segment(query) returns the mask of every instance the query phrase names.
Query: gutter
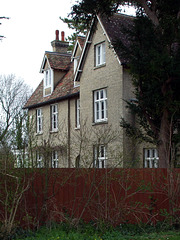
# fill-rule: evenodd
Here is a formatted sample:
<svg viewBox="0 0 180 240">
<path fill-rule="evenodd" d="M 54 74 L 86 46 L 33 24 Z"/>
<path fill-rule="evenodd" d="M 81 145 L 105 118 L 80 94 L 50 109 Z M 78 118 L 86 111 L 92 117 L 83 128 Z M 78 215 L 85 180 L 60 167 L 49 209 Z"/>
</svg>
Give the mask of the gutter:
<svg viewBox="0 0 180 240">
<path fill-rule="evenodd" d="M 78 96 L 79 96 L 79 92 L 74 93 L 69 95 L 67 95 L 53 99 L 51 99 L 47 101 L 31 105 L 27 107 L 23 107 L 23 109 L 29 109 L 36 108 L 50 104 L 51 104 L 64 100 Z"/>
</svg>

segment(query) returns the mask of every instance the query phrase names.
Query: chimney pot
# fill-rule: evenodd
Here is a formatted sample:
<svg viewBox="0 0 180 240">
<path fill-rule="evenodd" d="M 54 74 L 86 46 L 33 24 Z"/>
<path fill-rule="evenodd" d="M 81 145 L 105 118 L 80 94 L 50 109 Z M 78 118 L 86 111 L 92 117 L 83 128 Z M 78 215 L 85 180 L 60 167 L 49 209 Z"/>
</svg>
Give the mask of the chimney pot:
<svg viewBox="0 0 180 240">
<path fill-rule="evenodd" d="M 65 41 L 65 34 L 63 30 L 61 33 L 61 41 Z"/>
<path fill-rule="evenodd" d="M 56 37 L 56 41 L 59 41 L 59 30 L 57 30 L 55 31 Z"/>
</svg>

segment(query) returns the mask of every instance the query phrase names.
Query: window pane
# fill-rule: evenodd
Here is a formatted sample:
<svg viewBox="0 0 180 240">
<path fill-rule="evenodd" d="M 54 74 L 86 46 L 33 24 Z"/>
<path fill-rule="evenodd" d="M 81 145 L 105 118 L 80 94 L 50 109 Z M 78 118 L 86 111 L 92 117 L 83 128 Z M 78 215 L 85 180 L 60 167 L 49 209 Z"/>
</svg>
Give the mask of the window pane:
<svg viewBox="0 0 180 240">
<path fill-rule="evenodd" d="M 106 166 L 106 160 L 107 162 L 106 155 L 106 150 L 104 145 L 96 145 L 98 146 L 94 146 L 94 162 L 93 166 L 99 168 L 105 168 Z"/>
<path fill-rule="evenodd" d="M 97 50 L 98 54 L 98 65 L 102 64 L 101 63 L 101 48 L 102 47 L 98 46 L 98 52 Z"/>
<path fill-rule="evenodd" d="M 105 168 L 105 164 L 103 159 L 102 162 L 102 168 Z"/>
<path fill-rule="evenodd" d="M 100 93 L 100 97 L 101 99 L 104 98 L 104 90 L 101 90 Z"/>
<path fill-rule="evenodd" d="M 51 108 L 51 125 L 52 131 L 57 130 L 58 122 L 58 112 L 57 105 L 52 105 Z"/>
<path fill-rule="evenodd" d="M 105 157 L 104 150 L 104 146 L 101 146 L 100 158 L 101 157 Z"/>
<path fill-rule="evenodd" d="M 104 102 L 102 102 L 101 105 L 101 118 L 104 119 Z"/>
<path fill-rule="evenodd" d="M 145 149 L 144 152 L 144 166 L 150 168 L 157 168 L 158 166 L 158 162 L 159 158 L 158 157 L 157 149 Z"/>
<path fill-rule="evenodd" d="M 48 71 L 46 71 L 46 74 L 45 85 L 48 86 Z"/>
<path fill-rule="evenodd" d="M 38 109 L 37 111 L 37 115 L 40 116 L 41 114 L 41 109 Z"/>
<path fill-rule="evenodd" d="M 105 57 L 106 59 L 105 52 L 105 43 L 103 43 L 102 46 L 102 50 L 103 54 L 102 52 L 103 58 L 103 63 L 107 62 L 106 61 Z"/>
<path fill-rule="evenodd" d="M 99 117 L 99 102 L 97 102 L 96 105 L 96 118 L 98 121 Z"/>
<path fill-rule="evenodd" d="M 76 127 L 80 127 L 80 99 L 77 99 L 76 102 Z"/>
<path fill-rule="evenodd" d="M 51 85 L 51 72 L 52 71 L 48 70 L 49 76 L 48 75 L 49 79 L 49 85 Z"/>
<path fill-rule="evenodd" d="M 99 91 L 97 91 L 96 94 L 96 100 L 99 100 Z"/>
<path fill-rule="evenodd" d="M 98 121 L 98 122 L 102 120 L 103 121 L 107 119 L 107 102 L 106 93 L 106 89 L 103 89 L 95 91 L 94 96 L 95 96 L 94 99 L 95 103 L 94 101 L 94 107 L 95 105 L 94 109 L 95 113 L 94 111 L 95 121 L 99 120 Z"/>
</svg>

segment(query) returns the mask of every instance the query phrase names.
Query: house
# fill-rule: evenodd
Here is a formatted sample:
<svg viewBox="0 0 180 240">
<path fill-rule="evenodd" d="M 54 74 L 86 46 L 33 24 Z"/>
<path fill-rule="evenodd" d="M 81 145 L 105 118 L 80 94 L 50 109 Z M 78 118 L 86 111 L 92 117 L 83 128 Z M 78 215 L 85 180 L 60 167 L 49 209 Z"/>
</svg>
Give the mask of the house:
<svg viewBox="0 0 180 240">
<path fill-rule="evenodd" d="M 126 62 L 121 53 L 116 51 L 113 46 L 114 41 L 120 37 L 125 44 L 128 44 L 126 37 L 123 33 L 122 27 L 132 24 L 132 17 L 121 14 L 115 14 L 109 18 L 97 16 L 93 21 L 90 29 L 86 37 L 78 37 L 72 53 L 68 53 L 68 44 L 64 38 L 64 32 L 61 33 L 61 40 L 59 40 L 59 32 L 56 30 L 56 39 L 51 43 L 53 50 L 52 52 L 45 52 L 40 71 L 44 76 L 42 81 L 27 102 L 25 107 L 29 112 L 32 133 L 29 139 L 31 148 L 33 149 L 32 164 L 38 167 L 95 167 L 99 168 L 112 167 L 158 167 L 158 161 L 157 151 L 151 146 L 140 145 L 126 136 L 125 132 L 120 126 L 121 117 L 136 125 L 135 116 L 127 109 L 125 100 L 134 102 L 133 88 Z"/>
</svg>

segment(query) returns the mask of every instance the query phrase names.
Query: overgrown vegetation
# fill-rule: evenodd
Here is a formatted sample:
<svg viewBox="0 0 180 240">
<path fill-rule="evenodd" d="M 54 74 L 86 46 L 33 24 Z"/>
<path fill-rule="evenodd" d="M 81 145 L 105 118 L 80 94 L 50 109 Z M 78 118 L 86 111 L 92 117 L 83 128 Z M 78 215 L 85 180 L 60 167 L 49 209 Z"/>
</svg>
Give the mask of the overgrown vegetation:
<svg viewBox="0 0 180 240">
<path fill-rule="evenodd" d="M 60 236 L 63 226 L 63 231 L 67 231 L 66 235 L 67 239 L 78 239 L 67 235 L 71 233 L 76 235 L 87 229 L 89 235 L 95 237 L 98 232 L 110 234 L 114 234 L 114 238 L 103 238 L 100 234 L 96 238 L 99 236 L 103 239 L 116 239 L 116 234 L 118 238 L 121 231 L 122 236 L 131 235 L 161 231 L 166 231 L 180 228 L 180 197 L 179 170 L 175 169 L 173 174 L 167 171 L 153 170 L 149 171 L 129 169 L 106 169 L 102 170 L 92 169 L 45 169 L 31 169 L 19 169 L 8 171 L 8 173 L 1 178 L 0 187 L 0 226 L 1 228 L 0 239 L 7 240 L 15 234 L 18 227 L 24 227 L 24 229 L 41 229 L 42 225 L 49 229 L 58 228 L 52 223 L 57 222 L 65 223 L 60 228 Z M 94 222 L 90 225 L 82 225 L 82 221 L 90 221 Z M 119 226 L 118 234 L 116 232 L 112 226 Z M 55 235 L 49 236 L 49 239 L 53 239 Z M 119 223 L 129 223 L 122 225 Z M 41 230 L 38 234 L 42 235 Z M 137 225 L 128 225 L 132 223 Z M 81 239 L 89 239 L 85 237 Z"/>
<path fill-rule="evenodd" d="M 34 232 L 21 232 L 19 229 L 12 239 L 16 239 L 20 240 L 24 239 L 33 240 L 42 240 L 46 239 L 51 240 L 92 240 L 122 240 L 127 239 L 131 240 L 148 239 L 158 239 L 178 240 L 180 236 L 180 232 L 179 232 L 174 229 L 169 227 L 167 224 L 165 228 L 160 223 L 155 226 L 149 225 L 138 225 L 124 224 L 114 228 L 111 226 L 104 224 L 106 223 L 101 223 L 95 226 L 94 223 L 84 224 L 86 223 L 80 224 L 76 228 L 72 228 L 72 226 L 63 223 L 59 225 L 55 224 L 54 226 L 48 227 L 41 227 L 38 231 Z"/>
</svg>

